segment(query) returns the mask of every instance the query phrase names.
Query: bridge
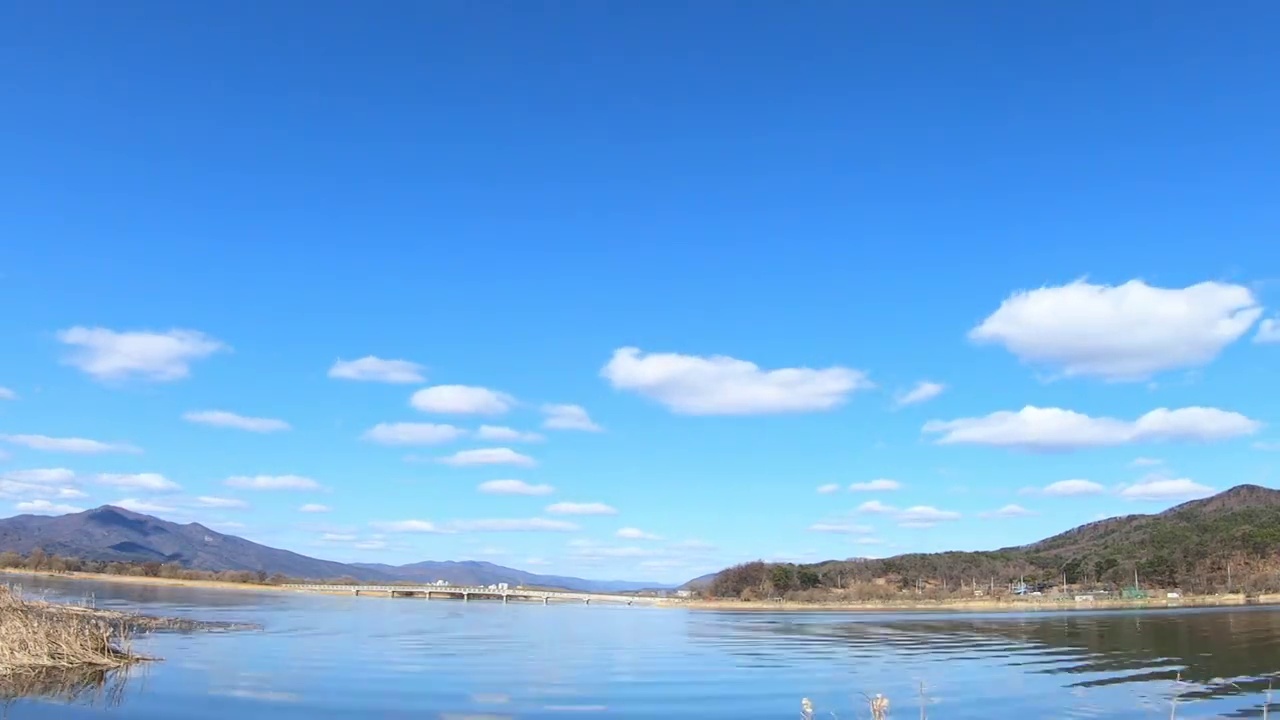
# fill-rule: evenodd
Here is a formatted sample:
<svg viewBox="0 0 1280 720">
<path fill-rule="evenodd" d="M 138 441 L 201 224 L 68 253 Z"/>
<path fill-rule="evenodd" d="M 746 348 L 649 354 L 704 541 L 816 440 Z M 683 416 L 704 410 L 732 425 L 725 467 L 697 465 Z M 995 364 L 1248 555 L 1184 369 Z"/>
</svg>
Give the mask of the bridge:
<svg viewBox="0 0 1280 720">
<path fill-rule="evenodd" d="M 622 595 L 529 589 L 517 587 L 504 588 L 477 586 L 427 585 L 418 586 L 402 585 L 340 585 L 286 584 L 284 588 L 300 591 L 353 594 L 357 596 L 364 594 L 386 594 L 391 597 L 416 597 L 429 600 L 433 598 L 470 600 L 475 599 L 500 599 L 504 604 L 514 600 L 540 602 L 545 605 L 553 601 L 589 604 L 593 602 L 623 603 L 627 605 L 656 603 L 659 598 Z"/>
</svg>

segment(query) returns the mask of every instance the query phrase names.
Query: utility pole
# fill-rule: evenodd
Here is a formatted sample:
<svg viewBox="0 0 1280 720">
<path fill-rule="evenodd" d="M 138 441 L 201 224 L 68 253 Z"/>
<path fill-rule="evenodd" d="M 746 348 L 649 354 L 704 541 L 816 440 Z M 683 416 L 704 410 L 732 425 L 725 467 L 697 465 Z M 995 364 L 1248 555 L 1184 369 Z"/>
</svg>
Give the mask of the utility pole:
<svg viewBox="0 0 1280 720">
<path fill-rule="evenodd" d="M 1228 562 L 1227 567 L 1227 592 L 1230 593 L 1232 588 L 1231 568 L 1231 564 L 1232 563 Z"/>
</svg>

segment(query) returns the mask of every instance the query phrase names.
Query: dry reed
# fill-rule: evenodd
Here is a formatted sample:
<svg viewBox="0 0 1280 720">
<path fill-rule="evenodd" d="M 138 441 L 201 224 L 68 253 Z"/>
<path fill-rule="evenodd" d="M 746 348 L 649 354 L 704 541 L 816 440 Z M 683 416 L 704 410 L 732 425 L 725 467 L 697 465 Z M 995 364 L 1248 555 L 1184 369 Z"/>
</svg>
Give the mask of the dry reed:
<svg viewBox="0 0 1280 720">
<path fill-rule="evenodd" d="M 128 622 L 122 622 L 123 615 L 23 599 L 7 587 L 0 587 L 0 678 L 8 678 L 17 674 L 56 670 L 102 670 L 122 667 L 147 659 L 131 651 L 130 647 L 133 631 Z"/>
</svg>

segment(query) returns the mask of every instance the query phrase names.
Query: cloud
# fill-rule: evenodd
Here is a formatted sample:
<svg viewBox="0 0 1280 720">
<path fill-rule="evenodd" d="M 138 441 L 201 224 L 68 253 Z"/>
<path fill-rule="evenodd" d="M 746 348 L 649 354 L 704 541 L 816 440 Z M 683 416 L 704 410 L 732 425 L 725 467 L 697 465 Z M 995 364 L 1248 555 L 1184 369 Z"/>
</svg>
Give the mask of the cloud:
<svg viewBox="0 0 1280 720">
<path fill-rule="evenodd" d="M 877 514 L 891 516 L 901 527 L 914 528 L 929 528 L 939 523 L 957 520 L 961 518 L 961 514 L 957 512 L 940 510 L 932 506 L 920 505 L 899 509 L 876 500 L 872 500 L 861 504 L 855 511 L 864 514 Z"/>
<path fill-rule="evenodd" d="M 408 520 L 370 523 L 377 529 L 391 533 L 412 533 L 441 534 L 475 532 L 571 532 L 579 529 L 577 525 L 567 522 L 542 518 L 530 518 L 528 519 L 493 519 L 457 520 L 442 524 L 421 520 Z"/>
<path fill-rule="evenodd" d="M 66 468 L 39 468 L 35 469 L 4 471 L 0 476 L 4 479 L 27 483 L 56 484 L 64 484 L 74 482 L 77 476 L 74 471 Z"/>
<path fill-rule="evenodd" d="M 268 433 L 288 430 L 292 427 L 286 421 L 270 418 L 262 418 L 243 416 L 231 412 L 216 410 L 187 412 L 181 417 L 189 422 L 218 427 L 238 429 L 258 433 Z"/>
<path fill-rule="evenodd" d="M 1260 344 L 1267 344 L 1280 343 L 1280 319 L 1274 318 L 1269 318 L 1262 321 L 1259 325 L 1258 331 L 1254 338 L 1254 342 Z"/>
<path fill-rule="evenodd" d="M 637 540 L 659 540 L 662 538 L 655 534 L 644 531 L 638 528 L 630 527 L 625 527 L 616 531 L 615 535 L 619 538 Z"/>
<path fill-rule="evenodd" d="M 59 341 L 74 348 L 64 361 L 99 380 L 120 380 L 132 377 L 159 382 L 171 381 L 189 377 L 190 363 L 230 348 L 220 341 L 199 331 L 176 329 L 162 333 L 141 331 L 119 332 L 104 328 L 73 327 L 56 333 Z"/>
<path fill-rule="evenodd" d="M 181 486 L 157 473 L 136 473 L 132 474 L 100 474 L 96 476 L 95 483 L 113 487 L 156 492 L 168 492 L 180 490 Z"/>
<path fill-rule="evenodd" d="M 826 523 L 820 522 L 809 526 L 808 531 L 813 532 L 840 534 L 864 534 L 872 532 L 872 528 L 868 526 L 862 525 L 839 523 Z"/>
<path fill-rule="evenodd" d="M 700 356 L 671 353 L 643 353 L 638 348 L 626 347 L 617 349 L 600 373 L 616 389 L 634 392 L 657 401 L 676 413 L 691 415 L 745 415 L 806 412 L 829 410 L 843 404 L 856 390 L 874 387 L 864 372 L 844 367 L 832 367 L 824 369 L 788 368 L 765 371 L 753 363 L 725 356 Z"/>
<path fill-rule="evenodd" d="M 1016 504 L 1008 504 L 994 511 L 980 513 L 980 517 L 987 518 L 1016 518 L 1027 517 L 1036 515 L 1036 513 Z"/>
<path fill-rule="evenodd" d="M 1134 484 L 1121 489 L 1120 496 L 1127 499 L 1140 500 L 1186 500 L 1202 498 L 1214 494 L 1214 489 L 1185 478 L 1168 478 L 1157 475 L 1150 475 Z"/>
<path fill-rule="evenodd" d="M 54 503 L 47 500 L 39 499 L 35 500 L 20 502 L 15 505 L 15 509 L 22 513 L 37 514 L 62 515 L 83 512 L 85 508 L 64 504 Z"/>
<path fill-rule="evenodd" d="M 897 509 L 878 500 L 873 500 L 862 503 L 855 511 L 862 513 L 877 514 L 887 514 L 895 512 Z"/>
<path fill-rule="evenodd" d="M 487 494 L 539 496 L 551 494 L 555 489 L 549 484 L 530 484 L 524 481 L 516 479 L 499 479 L 481 483 L 478 487 L 479 492 Z"/>
<path fill-rule="evenodd" d="M 832 494 L 836 493 L 840 490 L 840 486 L 835 483 L 829 483 L 819 486 L 817 489 L 817 493 L 822 494 Z"/>
<path fill-rule="evenodd" d="M 174 513 L 178 511 L 171 507 L 149 501 L 132 498 L 126 498 L 109 503 L 110 505 L 134 512 L 146 514 L 163 513 Z"/>
<path fill-rule="evenodd" d="M 900 489 L 901 485 L 898 481 L 890 479 L 885 479 L 881 478 L 865 482 L 854 483 L 849 486 L 849 491 L 861 492 L 892 491 Z"/>
<path fill-rule="evenodd" d="M 332 533 L 322 533 L 320 538 L 321 542 L 353 542 L 357 540 L 358 536 L 354 534 Z"/>
<path fill-rule="evenodd" d="M 521 431 L 511 428 L 502 426 L 482 425 L 476 432 L 476 437 L 482 440 L 505 442 L 540 442 L 545 439 L 543 435 L 533 432 Z"/>
<path fill-rule="evenodd" d="M 1253 449 L 1265 451 L 1280 451 L 1280 441 L 1259 441 L 1252 444 Z"/>
<path fill-rule="evenodd" d="M 230 487 L 253 490 L 294 490 L 305 491 L 322 489 L 318 482 L 310 478 L 296 475 L 283 475 L 277 476 L 263 475 L 255 476 L 234 476 L 227 479 L 224 484 Z"/>
<path fill-rule="evenodd" d="M 17 394 L 12 390 L 6 387 L 0 386 L 0 400 L 13 400 L 17 399 Z"/>
<path fill-rule="evenodd" d="M 442 534 L 448 531 L 432 522 L 420 520 L 404 520 L 400 521 L 383 521 L 371 523 L 374 528 L 385 532 L 396 533 Z"/>
<path fill-rule="evenodd" d="M 438 385 L 419 390 L 412 395 L 410 405 L 423 412 L 458 414 L 500 415 L 507 412 L 515 403 L 515 399 L 507 394 L 482 387 L 459 385 Z"/>
<path fill-rule="evenodd" d="M 619 512 L 613 507 L 603 503 L 595 502 L 582 503 L 576 502 L 559 502 L 546 507 L 545 511 L 550 514 L 557 515 L 589 515 L 593 516 L 604 515 L 615 515 Z"/>
<path fill-rule="evenodd" d="M 592 432 L 601 432 L 603 428 L 591 420 L 586 409 L 579 405 L 571 404 L 546 404 L 542 406 L 542 411 L 546 417 L 542 426 L 547 429 L 568 430 L 578 430 Z"/>
<path fill-rule="evenodd" d="M 1238 413 L 1205 407 L 1189 407 L 1171 410 L 1164 408 L 1153 410 L 1133 421 L 1104 417 L 1093 417 L 1069 410 L 1028 406 L 1019 411 L 998 411 L 983 417 L 963 418 L 949 421 L 933 420 L 924 424 L 923 433 L 938 434 L 937 444 L 975 444 L 1042 452 L 1062 451 L 1160 441 L 1209 442 L 1254 434 L 1262 427 L 1261 423 Z"/>
<path fill-rule="evenodd" d="M 1057 366 L 1064 376 L 1095 376 L 1111 381 L 1143 380 L 1161 371 L 1207 365 L 1227 346 L 1245 334 L 1263 312 L 1248 287 L 1207 281 L 1181 289 L 1158 288 L 1135 279 L 1119 286 L 1096 285 L 1082 279 L 1066 285 L 1014 293 L 968 335 L 975 342 L 1000 344 L 1024 362 Z"/>
<path fill-rule="evenodd" d="M 1157 466 L 1163 464 L 1163 459 L 1144 457 L 1138 457 L 1128 464 L 1132 467 L 1144 467 Z"/>
<path fill-rule="evenodd" d="M 370 355 L 356 360 L 346 361 L 340 359 L 328 370 L 328 377 L 335 379 L 396 384 L 424 383 L 423 366 L 406 360 L 392 359 L 383 359 Z"/>
<path fill-rule="evenodd" d="M 233 509 L 241 509 L 246 508 L 250 505 L 243 500 L 232 498 L 227 498 L 211 496 L 201 496 L 196 498 L 196 504 L 201 507 L 210 508 Z"/>
<path fill-rule="evenodd" d="M 311 514 L 320 513 L 326 513 L 331 512 L 331 507 L 321 504 L 309 503 L 303 505 L 298 508 L 298 512 Z"/>
<path fill-rule="evenodd" d="M 465 435 L 466 431 L 453 425 L 445 424 L 401 422 L 397 423 L 380 423 L 371 428 L 361 436 L 365 440 L 384 445 L 400 446 L 413 445 L 433 445 L 451 442 Z"/>
<path fill-rule="evenodd" d="M 385 549 L 387 546 L 387 542 L 380 540 L 365 540 L 353 544 L 352 548 L 359 550 L 364 550 L 368 551 Z"/>
<path fill-rule="evenodd" d="M 1052 483 L 1039 490 L 1040 494 L 1053 497 L 1065 497 L 1102 494 L 1106 490 L 1101 484 L 1085 479 L 1069 479 Z"/>
<path fill-rule="evenodd" d="M 458 532 L 570 532 L 580 530 L 579 526 L 570 522 L 541 518 L 531 518 L 529 519 L 500 519 L 460 520 L 449 523 L 449 527 Z"/>
<path fill-rule="evenodd" d="M 591 546 L 583 547 L 579 546 L 571 550 L 571 554 L 577 558 L 590 559 L 600 559 L 609 558 L 613 559 L 651 557 L 659 552 L 653 549 L 630 546 L 615 547 L 599 546 Z"/>
<path fill-rule="evenodd" d="M 486 448 L 461 451 L 447 457 L 437 458 L 438 462 L 452 466 L 511 465 L 527 467 L 532 467 L 536 465 L 536 461 L 531 457 L 519 453 L 509 448 Z"/>
<path fill-rule="evenodd" d="M 17 435 L 0 435 L 0 439 L 12 444 L 39 451 L 72 453 L 77 454 L 93 454 L 119 452 L 124 453 L 138 453 L 142 451 L 131 445 L 120 443 L 110 443 L 81 438 L 59 438 L 41 435 L 21 434 Z"/>
<path fill-rule="evenodd" d="M 944 392 L 946 388 L 944 384 L 927 381 L 919 381 L 911 390 L 901 394 L 896 398 L 895 405 L 899 408 L 926 402 L 937 397 Z"/>
</svg>

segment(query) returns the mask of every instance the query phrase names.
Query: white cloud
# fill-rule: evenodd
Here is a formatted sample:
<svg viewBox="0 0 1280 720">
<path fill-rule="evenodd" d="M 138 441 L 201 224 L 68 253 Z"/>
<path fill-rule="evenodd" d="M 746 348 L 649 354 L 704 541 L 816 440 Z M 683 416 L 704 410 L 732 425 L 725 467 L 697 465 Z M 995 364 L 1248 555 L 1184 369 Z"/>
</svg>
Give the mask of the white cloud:
<svg viewBox="0 0 1280 720">
<path fill-rule="evenodd" d="M 0 476 L 4 479 L 27 483 L 56 484 L 64 484 L 74 482 L 77 476 L 74 471 L 66 468 L 39 468 L 35 469 L 4 471 Z"/>
<path fill-rule="evenodd" d="M 944 392 L 946 388 L 944 384 L 927 381 L 919 381 L 911 390 L 901 394 L 896 398 L 895 403 L 898 407 L 903 407 L 923 403 L 935 398 Z"/>
<path fill-rule="evenodd" d="M 14 508 L 22 513 L 37 514 L 62 515 L 83 512 L 84 508 L 74 506 L 65 504 L 55 503 L 42 499 L 34 500 L 17 503 Z"/>
<path fill-rule="evenodd" d="M 181 486 L 157 473 L 136 473 L 132 474 L 100 474 L 95 477 L 96 483 L 113 487 L 156 492 L 168 492 L 180 490 Z"/>
<path fill-rule="evenodd" d="M 1254 338 L 1254 343 L 1265 344 L 1280 343 L 1280 319 L 1274 318 L 1269 318 L 1262 321 L 1259 325 L 1258 331 Z"/>
<path fill-rule="evenodd" d="M 551 494 L 555 489 L 549 484 L 532 484 L 516 479 L 499 479 L 481 483 L 478 487 L 479 492 L 487 494 L 539 496 Z"/>
<path fill-rule="evenodd" d="M 1104 417 L 1093 417 L 1070 410 L 1027 406 L 1019 411 L 998 411 L 983 417 L 963 418 L 949 421 L 931 420 L 924 425 L 923 432 L 939 435 L 937 444 L 976 444 L 1036 451 L 1065 451 L 1085 448 L 1114 446 L 1143 442 L 1175 441 L 1208 442 L 1254 434 L 1262 427 L 1261 423 L 1238 413 L 1208 407 L 1160 408 L 1149 412 L 1133 421 Z"/>
<path fill-rule="evenodd" d="M 448 524 L 449 528 L 458 532 L 570 532 L 578 530 L 579 526 L 570 522 L 541 518 L 532 518 L 528 519 L 498 519 L 464 520 L 454 521 Z"/>
<path fill-rule="evenodd" d="M 320 540 L 323 542 L 353 542 L 357 540 L 358 536 L 353 534 L 331 533 L 322 533 Z"/>
<path fill-rule="evenodd" d="M 131 445 L 120 443 L 110 443 L 81 438 L 59 438 L 41 435 L 20 434 L 18 435 L 0 435 L 0 439 L 12 444 L 21 446 L 40 451 L 73 453 L 78 454 L 92 454 L 116 452 L 129 453 L 140 453 L 139 449 Z"/>
<path fill-rule="evenodd" d="M 183 419 L 195 423 L 218 427 L 237 429 L 258 433 L 268 433 L 288 430 L 292 428 L 289 423 L 279 419 L 242 416 L 228 411 L 213 410 L 209 411 L 198 411 L 188 412 L 183 415 Z"/>
<path fill-rule="evenodd" d="M 380 540 L 366 540 L 354 543 L 352 547 L 358 550 L 364 550 L 368 551 L 385 549 L 387 546 L 387 542 Z"/>
<path fill-rule="evenodd" d="M 817 493 L 822 494 L 832 494 L 836 493 L 840 490 L 840 486 L 835 483 L 829 483 L 819 486 L 817 489 Z"/>
<path fill-rule="evenodd" d="M 312 514 L 319 513 L 326 513 L 331 512 L 331 507 L 321 504 L 309 503 L 303 505 L 298 508 L 299 512 Z"/>
<path fill-rule="evenodd" d="M 503 464 L 528 467 L 536 466 L 536 461 L 532 458 L 517 452 L 509 448 L 488 448 L 462 451 L 446 457 L 438 458 L 438 462 L 449 465 L 456 466 L 499 465 Z"/>
<path fill-rule="evenodd" d="M 886 504 L 878 500 L 873 500 L 862 503 L 855 511 L 862 513 L 877 514 L 889 514 L 897 511 L 895 507 Z"/>
<path fill-rule="evenodd" d="M 856 390 L 874 387 L 864 372 L 844 367 L 832 367 L 824 369 L 788 368 L 765 371 L 753 363 L 725 356 L 701 356 L 672 353 L 643 353 L 638 348 L 626 347 L 618 349 L 600 372 L 615 388 L 634 392 L 657 401 L 676 413 L 692 415 L 743 415 L 821 411 L 838 407 Z"/>
<path fill-rule="evenodd" d="M 196 498 L 196 504 L 202 507 L 210 508 L 233 509 L 240 509 L 248 507 L 248 503 L 240 499 L 209 496 L 201 496 Z"/>
<path fill-rule="evenodd" d="M 1144 457 L 1137 457 L 1130 464 L 1131 467 L 1144 467 L 1157 466 L 1163 464 L 1163 459 Z"/>
<path fill-rule="evenodd" d="M 1036 515 L 1036 513 L 1016 504 L 1008 504 L 994 511 L 980 513 L 980 517 L 987 518 L 1014 518 L 1027 517 Z"/>
<path fill-rule="evenodd" d="M 1214 489 L 1185 478 L 1168 478 L 1156 475 L 1152 475 L 1144 478 L 1138 482 L 1122 489 L 1119 494 L 1122 498 L 1138 500 L 1188 500 L 1206 497 L 1215 493 Z"/>
<path fill-rule="evenodd" d="M 515 399 L 508 394 L 482 387 L 459 385 L 438 385 L 419 390 L 412 395 L 410 403 L 414 408 L 424 412 L 460 414 L 497 415 L 505 413 L 515 404 Z"/>
<path fill-rule="evenodd" d="M 625 527 L 618 530 L 615 534 L 618 538 L 637 540 L 659 540 L 662 538 L 655 534 L 644 531 L 638 528 L 630 527 Z"/>
<path fill-rule="evenodd" d="M 430 521 L 416 520 L 404 520 L 400 521 L 384 521 L 370 523 L 374 528 L 385 532 L 396 533 L 441 534 L 450 532 Z"/>
<path fill-rule="evenodd" d="M 466 431 L 453 425 L 445 424 L 401 422 L 397 423 L 380 423 L 371 428 L 362 435 L 363 439 L 383 445 L 403 446 L 408 445 L 433 445 L 451 442 L 465 435 Z"/>
<path fill-rule="evenodd" d="M 550 514 L 559 515 L 615 515 L 619 512 L 613 507 L 603 503 L 595 502 L 582 503 L 576 502 L 559 502 L 546 507 L 545 511 Z"/>
<path fill-rule="evenodd" d="M 808 530 L 812 532 L 830 533 L 837 534 L 865 534 L 872 531 L 871 527 L 863 525 L 840 523 L 826 523 L 820 522 L 809 526 Z"/>
<path fill-rule="evenodd" d="M 424 382 L 423 367 L 417 363 L 398 359 L 382 359 L 371 355 L 356 360 L 348 361 L 339 360 L 328 370 L 328 378 L 395 384 L 408 384 Z"/>
<path fill-rule="evenodd" d="M 17 394 L 12 390 L 6 387 L 0 386 L 0 400 L 13 400 L 17 399 Z"/>
<path fill-rule="evenodd" d="M 134 512 L 147 514 L 160 513 L 174 513 L 178 511 L 171 507 L 149 501 L 132 498 L 126 498 L 109 503 L 110 505 Z"/>
<path fill-rule="evenodd" d="M 862 492 L 887 491 L 893 491 L 901 488 L 901 484 L 896 480 L 880 478 L 865 482 L 854 483 L 849 486 L 849 491 Z"/>
<path fill-rule="evenodd" d="M 866 514 L 877 514 L 891 516 L 901 527 L 914 528 L 929 528 L 941 522 L 958 520 L 962 516 L 957 512 L 940 510 L 932 506 L 920 505 L 899 509 L 876 500 L 872 500 L 861 504 L 855 511 Z"/>
<path fill-rule="evenodd" d="M 133 377 L 154 381 L 172 381 L 187 377 L 190 373 L 190 363 L 230 348 L 221 342 L 199 331 L 176 329 L 162 333 L 141 331 L 119 332 L 104 328 L 71 327 L 56 334 L 59 341 L 75 348 L 64 361 L 99 380 L 115 380 Z"/>
<path fill-rule="evenodd" d="M 296 475 L 283 475 L 277 476 L 263 475 L 255 476 L 234 476 L 227 479 L 224 484 L 230 487 L 254 490 L 297 490 L 304 491 L 322 489 L 318 482 L 310 478 Z"/>
<path fill-rule="evenodd" d="M 545 438 L 540 433 L 521 431 L 512 428 L 501 426 L 481 425 L 476 432 L 476 437 L 482 440 L 505 442 L 542 442 Z"/>
<path fill-rule="evenodd" d="M 578 430 L 592 432 L 601 432 L 603 428 L 591 420 L 586 409 L 579 405 L 571 404 L 547 404 L 542 406 L 542 411 L 546 416 L 542 426 L 548 429 L 571 430 Z"/>
<path fill-rule="evenodd" d="M 1069 479 L 1052 483 L 1042 488 L 1039 492 L 1044 495 L 1054 497 L 1064 497 L 1101 494 L 1106 490 L 1101 484 L 1085 479 Z"/>
<path fill-rule="evenodd" d="M 1181 289 L 1158 288 L 1135 279 L 1119 286 L 1096 285 L 1080 280 L 1066 285 L 1013 293 L 998 309 L 968 334 L 975 342 L 998 343 L 1025 362 L 1058 366 L 1064 376 L 1094 376 L 1113 381 L 1141 380 L 1166 370 L 1207 365 L 1227 346 L 1245 334 L 1263 312 L 1248 287 L 1207 281 Z"/>
</svg>

